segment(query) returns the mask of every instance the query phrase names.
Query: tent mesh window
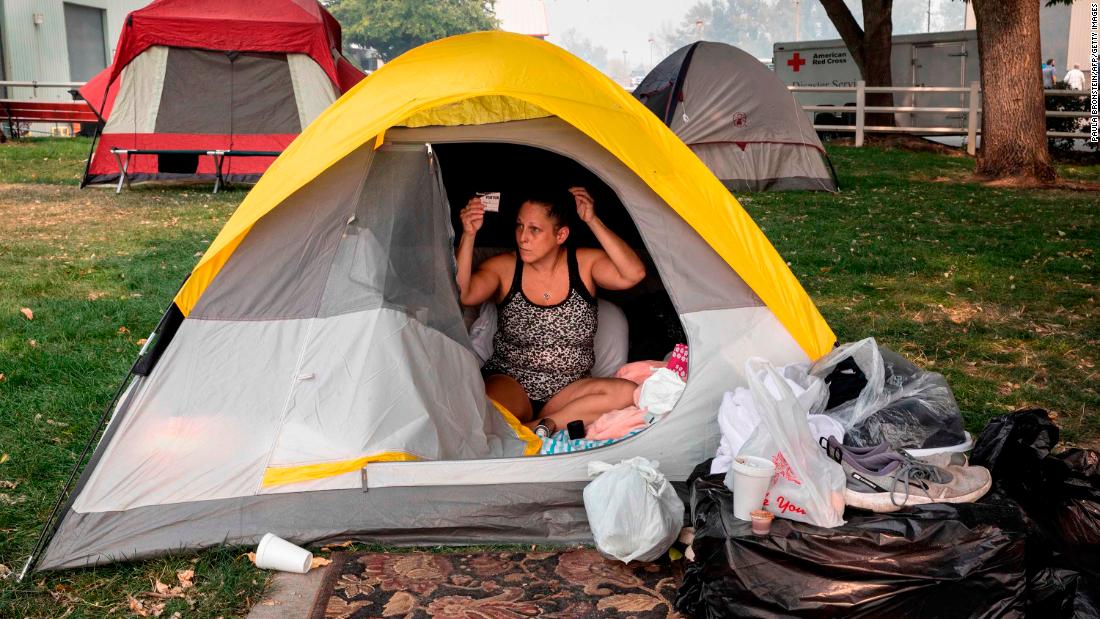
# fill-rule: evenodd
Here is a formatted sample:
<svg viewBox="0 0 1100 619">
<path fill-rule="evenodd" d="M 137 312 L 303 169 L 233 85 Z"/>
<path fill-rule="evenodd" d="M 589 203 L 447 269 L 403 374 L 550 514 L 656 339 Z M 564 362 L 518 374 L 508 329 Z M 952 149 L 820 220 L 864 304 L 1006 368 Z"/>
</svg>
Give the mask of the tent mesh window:
<svg viewBox="0 0 1100 619">
<path fill-rule="evenodd" d="M 515 251 L 515 216 L 525 198 L 536 192 L 548 190 L 563 191 L 572 186 L 584 186 L 595 199 L 597 215 L 635 250 L 646 265 L 646 279 L 631 289 L 620 291 L 600 290 L 598 294 L 622 308 L 626 316 L 630 335 L 628 355 L 629 360 L 662 359 L 677 343 L 686 342 L 683 326 L 637 228 L 616 193 L 599 177 L 572 159 L 543 149 L 522 145 L 491 143 L 433 144 L 438 156 L 456 233 L 461 231 L 459 212 L 476 192 L 501 192 L 500 213 L 488 214 L 476 242 L 480 255 Z M 599 243 L 583 223 L 575 219 L 571 221 L 569 243 L 576 247 L 599 247 Z"/>
</svg>

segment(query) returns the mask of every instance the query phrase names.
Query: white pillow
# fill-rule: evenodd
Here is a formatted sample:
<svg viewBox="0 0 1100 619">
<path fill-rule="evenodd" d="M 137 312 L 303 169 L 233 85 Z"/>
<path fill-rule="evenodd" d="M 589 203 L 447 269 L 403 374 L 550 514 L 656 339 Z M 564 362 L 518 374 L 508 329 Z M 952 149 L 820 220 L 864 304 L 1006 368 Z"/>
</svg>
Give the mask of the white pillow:
<svg viewBox="0 0 1100 619">
<path fill-rule="evenodd" d="M 469 333 L 472 347 L 482 365 L 491 357 L 493 350 L 493 340 L 497 327 L 497 309 L 495 304 L 491 302 L 486 302 L 481 305 L 478 316 L 470 326 Z"/>
<path fill-rule="evenodd" d="M 598 325 L 594 343 L 595 361 L 591 374 L 595 377 L 610 377 L 627 362 L 628 344 L 628 324 L 624 313 L 617 305 L 603 299 L 598 299 Z M 495 303 L 487 302 L 482 305 L 478 316 L 471 326 L 469 333 L 473 350 L 483 364 L 491 357 L 493 350 L 493 339 L 497 329 L 497 309 Z"/>
<path fill-rule="evenodd" d="M 595 357 L 595 363 L 591 372 L 593 377 L 612 377 L 618 369 L 627 363 L 629 340 L 629 330 L 627 320 L 623 311 L 616 305 L 603 299 L 597 299 L 599 316 L 594 345 Z"/>
</svg>

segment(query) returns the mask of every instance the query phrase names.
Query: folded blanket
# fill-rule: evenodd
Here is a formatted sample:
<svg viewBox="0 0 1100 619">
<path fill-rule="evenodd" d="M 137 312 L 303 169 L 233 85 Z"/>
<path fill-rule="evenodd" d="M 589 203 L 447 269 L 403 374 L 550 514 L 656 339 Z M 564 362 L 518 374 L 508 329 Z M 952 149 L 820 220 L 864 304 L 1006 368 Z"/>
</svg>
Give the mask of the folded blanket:
<svg viewBox="0 0 1100 619">
<path fill-rule="evenodd" d="M 597 440 L 616 439 L 627 435 L 632 431 L 641 429 L 646 426 L 645 416 L 648 410 L 634 406 L 622 409 L 614 410 L 604 414 L 588 427 L 585 438 L 589 440 Z"/>
<path fill-rule="evenodd" d="M 579 439 L 569 439 L 568 434 L 566 430 L 562 430 L 549 437 L 542 439 L 542 447 L 539 454 L 546 455 L 582 451 L 612 444 L 636 434 L 642 430 L 636 430 L 619 439 L 597 440 L 589 440 L 585 438 Z"/>
</svg>

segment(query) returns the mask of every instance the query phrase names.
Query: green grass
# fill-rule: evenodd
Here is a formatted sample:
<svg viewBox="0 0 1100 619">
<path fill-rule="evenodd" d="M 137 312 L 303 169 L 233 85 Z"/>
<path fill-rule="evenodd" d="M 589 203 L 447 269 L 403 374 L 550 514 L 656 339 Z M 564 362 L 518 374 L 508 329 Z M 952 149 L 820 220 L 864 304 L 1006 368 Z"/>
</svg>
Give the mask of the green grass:
<svg viewBox="0 0 1100 619">
<path fill-rule="evenodd" d="M 9 141 L 1 146 L 0 162 L 4 165 L 0 170 L 0 183 L 36 183 L 70 185 L 79 185 L 81 181 L 91 145 L 91 139 L 78 137 L 69 139 L 35 138 L 27 138 Z"/>
<path fill-rule="evenodd" d="M 1030 191 L 994 188 L 966 182 L 974 166 L 969 158 L 891 150 L 835 147 L 830 150 L 843 191 L 835 196 L 816 194 L 757 194 L 741 200 L 803 283 L 842 342 L 872 336 L 927 368 L 943 373 L 952 386 L 970 430 L 980 430 L 990 417 L 1026 406 L 1043 406 L 1056 414 L 1065 440 L 1095 445 L 1100 433 L 1100 395 L 1097 391 L 1100 335 L 1096 301 L 1100 290 L 1097 256 L 1100 251 L 1100 193 L 1059 190 Z M 1078 178 L 1097 178 L 1100 166 L 1076 169 Z"/>
<path fill-rule="evenodd" d="M 1096 260 L 1100 249 L 1099 194 L 1078 191 L 994 189 L 969 182 L 972 159 L 877 148 L 830 148 L 843 190 L 840 194 L 755 194 L 742 200 L 818 304 L 842 342 L 873 335 L 926 368 L 942 372 L 951 383 L 971 431 L 980 429 L 988 418 L 1025 405 L 1053 410 L 1068 441 L 1096 446 L 1100 431 L 1097 371 L 1100 330 L 1096 305 L 1100 284 Z M 0 389 L 0 393 L 0 465 L 0 564 L 19 571 L 64 479 L 102 411 L 182 279 L 245 193 L 239 190 L 212 196 L 208 187 L 150 189 L 137 187 L 118 196 L 106 189 L 76 189 L 88 145 L 84 140 L 33 140 L 0 146 Z M 191 555 L 100 568 L 33 575 L 22 583 L 0 579 L 0 616 L 32 617 L 129 615 L 129 598 L 151 590 L 156 579 L 172 586 L 177 569 L 195 569 L 195 587 L 183 598 L 168 601 L 163 616 L 242 616 L 258 598 L 268 578 L 241 556 L 245 549 L 222 549 Z M 1100 181 L 1100 165 L 1061 168 L 1076 181 Z M 19 313 L 23 307 L 33 310 L 33 321 Z"/>
</svg>

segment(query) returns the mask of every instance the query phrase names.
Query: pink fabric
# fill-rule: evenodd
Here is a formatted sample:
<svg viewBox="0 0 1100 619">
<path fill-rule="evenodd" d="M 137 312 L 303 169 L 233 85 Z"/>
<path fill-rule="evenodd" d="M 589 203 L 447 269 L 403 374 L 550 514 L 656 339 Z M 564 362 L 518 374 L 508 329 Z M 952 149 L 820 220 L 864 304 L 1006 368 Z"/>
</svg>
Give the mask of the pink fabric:
<svg viewBox="0 0 1100 619">
<path fill-rule="evenodd" d="M 669 359 L 666 367 L 671 370 L 677 373 L 681 379 L 686 382 L 688 378 L 688 345 L 681 343 L 677 343 L 674 348 Z"/>
<path fill-rule="evenodd" d="M 652 374 L 653 369 L 666 366 L 663 361 L 635 361 L 627 364 L 618 369 L 614 375 L 615 378 L 625 379 L 640 385 Z"/>
<path fill-rule="evenodd" d="M 586 439 L 591 440 L 605 440 L 622 438 L 634 430 L 646 427 L 645 419 L 646 409 L 631 406 L 631 407 L 611 411 L 600 416 L 587 430 Z"/>
</svg>

